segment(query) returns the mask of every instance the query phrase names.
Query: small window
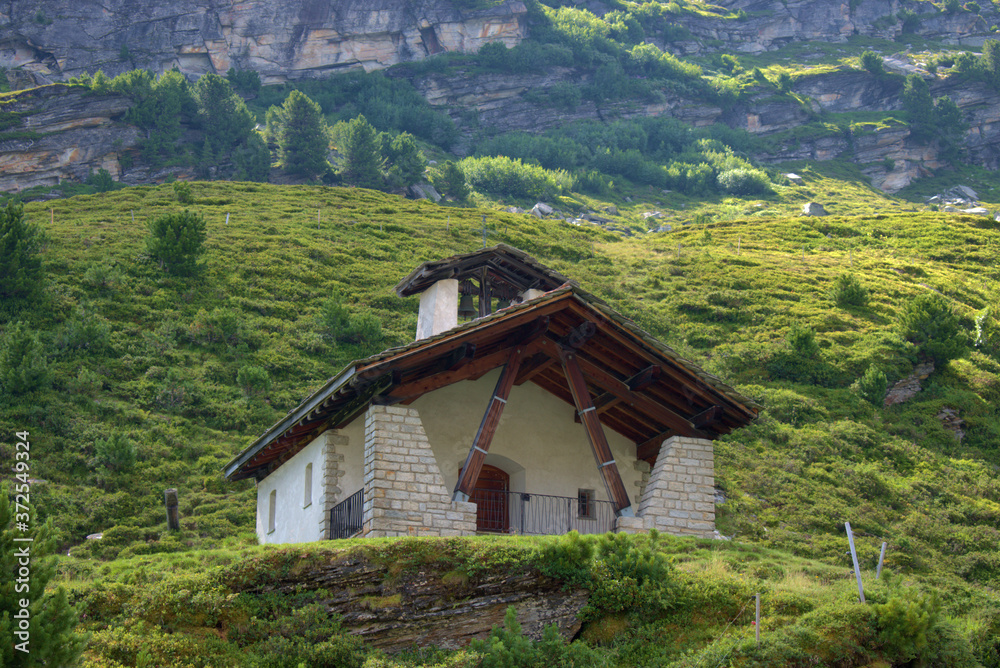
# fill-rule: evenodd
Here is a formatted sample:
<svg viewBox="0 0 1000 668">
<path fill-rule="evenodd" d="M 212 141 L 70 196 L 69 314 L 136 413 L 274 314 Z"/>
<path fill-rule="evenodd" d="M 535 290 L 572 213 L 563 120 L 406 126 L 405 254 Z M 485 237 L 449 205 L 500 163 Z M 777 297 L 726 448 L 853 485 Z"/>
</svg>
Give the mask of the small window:
<svg viewBox="0 0 1000 668">
<path fill-rule="evenodd" d="M 268 533 L 275 531 L 276 513 L 276 490 L 272 490 L 269 495 L 268 512 Z"/>
<path fill-rule="evenodd" d="M 594 490 L 588 489 L 578 489 L 578 517 L 581 518 L 593 519 L 595 516 Z"/>
<path fill-rule="evenodd" d="M 309 507 L 312 503 L 312 479 L 313 465 L 312 463 L 308 463 L 305 468 L 303 487 L 304 491 L 303 508 Z"/>
</svg>

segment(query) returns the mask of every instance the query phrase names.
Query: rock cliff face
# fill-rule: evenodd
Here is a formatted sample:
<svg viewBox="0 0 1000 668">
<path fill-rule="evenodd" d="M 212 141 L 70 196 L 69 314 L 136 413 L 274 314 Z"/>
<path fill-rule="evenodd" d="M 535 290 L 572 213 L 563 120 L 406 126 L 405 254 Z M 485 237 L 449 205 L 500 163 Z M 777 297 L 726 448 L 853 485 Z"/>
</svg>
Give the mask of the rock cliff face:
<svg viewBox="0 0 1000 668">
<path fill-rule="evenodd" d="M 139 129 L 116 122 L 130 107 L 129 99 L 118 96 L 88 96 L 72 88 L 57 84 L 20 92 L 10 101 L 5 100 L 2 111 L 22 114 L 22 125 L 0 135 L 0 191 L 14 192 L 41 185 L 48 186 L 57 185 L 61 180 L 84 181 L 91 170 L 107 169 L 116 180 L 120 173 L 118 153 L 137 144 L 141 137 Z"/>
<path fill-rule="evenodd" d="M 358 557 L 347 557 L 320 564 L 296 566 L 287 577 L 278 576 L 266 587 L 245 589 L 253 593 L 268 592 L 294 593 L 321 589 L 329 593 L 322 602 L 328 611 L 338 615 L 344 628 L 365 639 L 367 645 L 392 652 L 419 646 L 433 646 L 454 649 L 467 645 L 474 638 L 486 638 L 494 625 L 502 625 L 507 608 L 513 605 L 524 634 L 538 640 L 547 626 L 554 624 L 567 640 L 574 637 L 582 624 L 576 617 L 588 599 L 586 590 L 565 589 L 561 583 L 530 571 L 512 575 L 491 573 L 472 579 L 462 574 L 441 572 L 442 562 L 393 576 L 387 570 Z"/>
<path fill-rule="evenodd" d="M 694 39 L 671 43 L 672 49 L 688 53 L 715 51 L 757 53 L 778 49 L 791 42 L 808 40 L 835 43 L 846 42 L 851 36 L 861 35 L 892 40 L 909 33 L 926 38 L 940 40 L 958 45 L 981 46 L 984 40 L 992 35 L 991 26 L 997 23 L 997 12 L 991 4 L 985 2 L 980 14 L 967 11 L 940 13 L 931 3 L 893 0 L 721 0 L 712 3 L 735 12 L 742 10 L 746 15 L 740 20 L 723 20 L 696 15 L 677 16 L 676 23 L 688 29 Z M 910 25 L 905 25 L 896 16 L 903 8 L 917 15 Z"/>
<path fill-rule="evenodd" d="M 466 11 L 441 0 L 135 0 L 41 0 L 32 3 L 9 1 L 0 4 L 0 66 L 22 66 L 57 80 L 100 68 L 110 75 L 138 67 L 161 71 L 175 66 L 187 74 L 224 73 L 232 66 L 259 71 L 265 83 L 323 75 L 353 67 L 376 69 L 446 51 L 474 52 L 486 42 L 501 41 L 512 47 L 525 35 L 525 4 L 512 0 L 486 10 Z"/>
</svg>

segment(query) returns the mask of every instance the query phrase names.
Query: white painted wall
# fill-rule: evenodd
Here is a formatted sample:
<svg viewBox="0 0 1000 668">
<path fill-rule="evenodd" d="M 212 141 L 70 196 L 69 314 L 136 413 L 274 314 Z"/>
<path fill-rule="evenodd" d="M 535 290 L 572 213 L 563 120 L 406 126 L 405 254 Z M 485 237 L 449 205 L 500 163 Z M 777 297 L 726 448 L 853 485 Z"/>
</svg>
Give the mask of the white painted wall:
<svg viewBox="0 0 1000 668">
<path fill-rule="evenodd" d="M 327 435 L 323 433 L 288 461 L 284 463 L 257 485 L 257 511 L 256 530 L 259 542 L 271 544 L 317 541 L 321 538 L 321 530 L 328 521 L 329 509 L 363 486 L 363 470 L 364 430 L 363 419 L 359 419 L 340 432 L 348 437 L 348 444 L 338 446 L 332 451 L 327 448 Z M 324 477 L 327 456 L 332 453 L 343 456 L 343 461 L 336 462 L 338 469 L 345 472 L 335 483 L 342 491 L 337 495 L 330 494 L 325 486 Z M 312 463 L 312 503 L 305 506 L 304 492 L 305 470 Z M 269 496 L 272 490 L 276 492 L 274 531 L 268 531 L 269 513 Z"/>
<path fill-rule="evenodd" d="M 582 424 L 574 423 L 575 408 L 530 382 L 512 389 L 485 462 L 508 472 L 512 491 L 576 498 L 579 489 L 593 489 L 597 500 L 609 500 Z M 348 445 L 336 447 L 336 454 L 344 456 L 337 466 L 344 474 L 336 479 L 342 493 L 322 500 L 326 437 L 322 435 L 258 484 L 257 535 L 262 544 L 318 541 L 322 522 L 326 522 L 331 507 L 363 487 L 364 423 L 363 415 L 340 432 L 348 437 Z M 463 381 L 423 396 L 410 406 L 418 411 L 447 488 L 452 491 L 501 372 L 497 369 L 474 381 Z M 608 428 L 604 431 L 634 509 L 638 505 L 641 474 L 635 467 L 635 444 Z M 556 534 L 573 528 L 586 533 L 595 522 L 577 518 L 575 512 L 568 509 L 566 522 L 549 528 Z M 313 463 L 313 505 L 303 509 L 303 477 L 306 464 Z M 266 531 L 269 491 L 277 490 L 275 531 Z M 510 506 L 511 526 L 516 526 L 519 509 Z"/>
<path fill-rule="evenodd" d="M 420 295 L 416 340 L 427 338 L 456 327 L 458 323 L 459 284 L 457 279 L 444 279 L 436 282 Z"/>
<path fill-rule="evenodd" d="M 577 498 L 578 489 L 593 489 L 597 500 L 609 500 L 583 425 L 574 422 L 575 408 L 530 382 L 512 389 L 485 462 L 510 473 L 511 491 Z M 474 381 L 463 381 L 423 396 L 410 405 L 418 410 L 448 489 L 453 489 L 500 375 L 499 368 Z M 634 443 L 605 426 L 604 431 L 626 489 L 634 507 L 638 504 L 641 473 L 633 466 L 636 460 Z M 574 519 L 575 528 L 584 532 L 591 521 Z"/>
</svg>

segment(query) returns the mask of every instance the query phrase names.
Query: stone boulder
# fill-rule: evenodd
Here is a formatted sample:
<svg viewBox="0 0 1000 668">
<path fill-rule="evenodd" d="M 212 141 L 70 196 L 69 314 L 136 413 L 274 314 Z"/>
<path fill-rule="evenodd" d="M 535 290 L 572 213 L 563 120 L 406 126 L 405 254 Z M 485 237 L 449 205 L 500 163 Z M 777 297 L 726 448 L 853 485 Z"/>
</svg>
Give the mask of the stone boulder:
<svg viewBox="0 0 1000 668">
<path fill-rule="evenodd" d="M 822 204 L 814 202 L 810 202 L 802 206 L 802 215 L 809 216 L 826 216 L 828 213 Z"/>
<path fill-rule="evenodd" d="M 530 214 L 538 218 L 541 218 L 552 214 L 555 210 L 549 205 L 541 202 L 537 202 L 531 210 Z"/>
<path fill-rule="evenodd" d="M 789 180 L 792 184 L 797 185 L 804 185 L 804 179 L 800 176 L 794 173 L 784 173 L 785 178 Z"/>
<path fill-rule="evenodd" d="M 437 203 L 443 198 L 432 185 L 425 183 L 411 185 L 409 189 L 412 195 L 417 199 L 427 199 Z"/>
</svg>

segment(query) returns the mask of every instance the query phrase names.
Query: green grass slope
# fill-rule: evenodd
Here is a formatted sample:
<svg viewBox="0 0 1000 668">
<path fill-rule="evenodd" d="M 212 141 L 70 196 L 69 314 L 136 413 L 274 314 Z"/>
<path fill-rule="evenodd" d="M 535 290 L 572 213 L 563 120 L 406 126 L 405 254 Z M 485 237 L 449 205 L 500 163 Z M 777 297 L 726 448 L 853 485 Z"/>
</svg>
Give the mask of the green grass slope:
<svg viewBox="0 0 1000 668">
<path fill-rule="evenodd" d="M 717 442 L 716 483 L 724 495 L 716 525 L 735 542 L 725 550 L 773 550 L 767 558 L 712 556 L 723 545 L 706 543 L 688 569 L 712 574 L 702 587 L 730 589 L 742 574 L 775 583 L 818 568 L 829 582 L 850 571 L 842 522 L 850 520 L 865 568 L 873 567 L 882 541 L 888 542 L 887 569 L 904 587 L 937 591 L 943 616 L 960 617 L 956 632 L 975 643 L 980 663 L 997 666 L 1000 488 L 997 466 L 1000 351 L 994 333 L 998 274 L 995 259 L 1000 233 L 992 220 L 970 216 L 907 212 L 819 218 L 738 218 L 628 238 L 590 227 L 511 214 L 434 206 L 372 191 L 215 182 L 193 184 L 194 209 L 209 223 L 203 271 L 191 278 L 168 277 L 145 253 L 146 223 L 160 214 L 182 210 L 170 187 L 136 188 L 25 206 L 29 217 L 46 229 L 44 296 L 32 304 L 5 307 L 3 330 L 18 320 L 40 334 L 53 380 L 51 387 L 24 397 L 0 397 L 0 458 L 13 459 L 14 431 L 31 430 L 34 504 L 41 519 L 52 518 L 62 543 L 67 579 L 79 581 L 78 601 L 103 578 L 137 578 L 132 569 L 194 578 L 214 549 L 234 555 L 253 542 L 254 491 L 247 484 L 225 484 L 218 470 L 225 461 L 348 361 L 413 338 L 417 301 L 397 298 L 390 288 L 418 263 L 500 242 L 511 244 L 571 277 L 685 355 L 761 402 L 766 407 L 756 424 Z M 911 373 L 918 356 L 900 334 L 899 316 L 916 295 L 941 293 L 973 341 L 979 321 L 979 344 L 932 374 L 915 400 L 885 410 L 863 400 L 852 384 L 873 365 L 894 381 Z M 666 633 L 677 639 L 669 661 L 682 661 L 681 651 L 709 652 L 721 618 L 730 618 L 731 593 L 718 608 L 648 629 L 635 619 L 620 627 L 636 638 Z M 382 331 L 341 341 L 323 325 L 322 303 L 338 293 L 352 316 L 374 315 Z M 117 469 L 96 453 L 96 443 L 115 434 L 136 444 L 135 466 Z M 865 306 L 838 307 L 830 292 L 844 274 L 855 276 L 870 295 Z M 180 489 L 182 532 L 166 533 L 161 494 L 167 486 Z M 271 384 L 265 392 L 240 387 L 237 377 L 248 366 L 265 370 Z M 856 640 L 869 649 L 841 665 L 903 660 L 873 651 L 881 639 Z M 942 409 L 956 410 L 965 424 L 961 442 L 938 419 Z M 90 612 L 91 623 L 118 625 L 134 618 L 119 612 Z M 815 347 L 795 347 L 791 332 L 815 331 Z M 832 606 L 850 599 L 849 586 L 841 583 L 829 596 Z M 819 622 L 796 637 L 836 636 Z M 643 665 L 621 648 L 618 665 Z M 668 552 L 685 551 L 685 541 L 670 541 Z M 104 540 L 83 540 L 101 530 Z M 720 665 L 721 655 L 700 665 Z"/>
</svg>

